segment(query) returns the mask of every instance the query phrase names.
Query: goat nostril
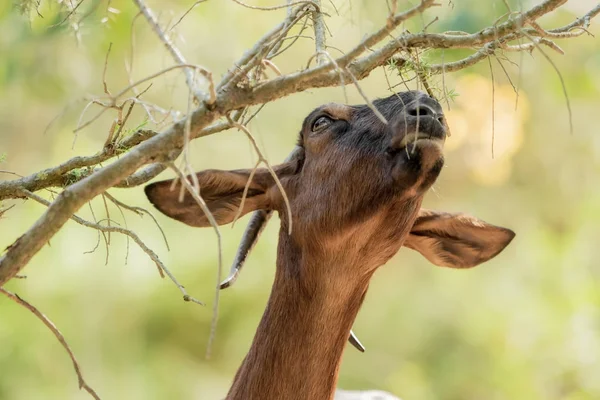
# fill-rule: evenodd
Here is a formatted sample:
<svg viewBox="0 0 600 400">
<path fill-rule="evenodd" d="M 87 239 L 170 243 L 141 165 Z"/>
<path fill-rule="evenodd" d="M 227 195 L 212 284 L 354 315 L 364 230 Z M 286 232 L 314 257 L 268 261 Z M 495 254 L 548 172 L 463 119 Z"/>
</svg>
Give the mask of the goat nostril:
<svg viewBox="0 0 600 400">
<path fill-rule="evenodd" d="M 444 117 L 442 116 L 438 116 L 437 119 L 443 126 L 444 124 Z"/>
<path fill-rule="evenodd" d="M 418 107 L 412 108 L 408 111 L 408 115 L 416 117 L 430 116 L 434 116 L 436 114 L 430 108 L 422 106 Z"/>
</svg>

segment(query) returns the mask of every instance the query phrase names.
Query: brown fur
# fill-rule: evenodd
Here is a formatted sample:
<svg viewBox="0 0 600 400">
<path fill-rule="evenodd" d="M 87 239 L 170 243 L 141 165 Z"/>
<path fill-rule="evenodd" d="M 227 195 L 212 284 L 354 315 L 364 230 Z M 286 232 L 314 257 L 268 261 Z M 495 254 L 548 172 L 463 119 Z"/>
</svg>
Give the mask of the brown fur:
<svg viewBox="0 0 600 400">
<path fill-rule="evenodd" d="M 299 149 L 291 160 L 275 168 L 290 201 L 293 221 L 293 232 L 288 236 L 288 224 L 283 197 L 267 170 L 257 170 L 242 213 L 260 209 L 277 211 L 281 217 L 276 274 L 270 299 L 249 352 L 237 373 L 228 395 L 227 400 L 279 400 L 331 399 L 335 389 L 342 353 L 352 325 L 364 298 L 373 273 L 404 245 L 420 252 L 436 265 L 461 268 L 474 266 L 497 255 L 514 237 L 512 231 L 485 223 L 472 217 L 427 211 L 420 208 L 423 195 L 434 182 L 443 167 L 442 145 L 446 135 L 446 126 L 439 103 L 421 92 L 405 92 L 374 102 L 390 124 L 382 124 L 368 107 L 330 104 L 317 108 L 305 120 L 300 134 Z M 198 174 L 202 195 L 219 223 L 229 223 L 237 211 L 250 170 L 226 171 L 209 170 Z M 171 191 L 172 181 L 150 184 L 146 189 L 147 198 L 164 214 L 193 226 L 208 226 L 208 221 L 189 194 L 178 202 L 179 185 Z M 434 140 L 407 140 L 418 130 L 421 134 Z M 313 126 L 318 120 L 321 127 L 313 132 Z"/>
</svg>

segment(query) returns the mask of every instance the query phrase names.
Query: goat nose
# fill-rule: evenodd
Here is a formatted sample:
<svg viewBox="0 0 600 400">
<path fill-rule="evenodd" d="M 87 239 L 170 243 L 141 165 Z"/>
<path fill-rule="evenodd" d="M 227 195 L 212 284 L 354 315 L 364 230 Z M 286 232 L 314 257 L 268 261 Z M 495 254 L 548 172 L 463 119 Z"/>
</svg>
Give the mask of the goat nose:
<svg viewBox="0 0 600 400">
<path fill-rule="evenodd" d="M 437 119 L 438 113 L 434 109 L 429 106 L 425 104 L 421 103 L 422 104 L 413 104 L 408 107 L 406 111 L 407 114 L 414 117 L 424 117 L 428 116 Z"/>
</svg>

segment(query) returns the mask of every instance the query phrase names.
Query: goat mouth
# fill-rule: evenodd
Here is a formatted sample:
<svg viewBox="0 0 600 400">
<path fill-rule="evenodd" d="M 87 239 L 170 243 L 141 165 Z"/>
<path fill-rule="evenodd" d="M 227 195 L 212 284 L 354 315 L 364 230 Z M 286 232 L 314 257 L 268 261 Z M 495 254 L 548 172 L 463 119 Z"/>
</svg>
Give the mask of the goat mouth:
<svg viewBox="0 0 600 400">
<path fill-rule="evenodd" d="M 436 145 L 440 147 L 443 147 L 445 136 L 441 135 L 436 132 L 434 133 L 418 132 L 414 132 L 405 135 L 400 142 L 398 148 L 402 149 L 411 144 L 416 145 L 427 143 L 431 143 Z"/>
</svg>

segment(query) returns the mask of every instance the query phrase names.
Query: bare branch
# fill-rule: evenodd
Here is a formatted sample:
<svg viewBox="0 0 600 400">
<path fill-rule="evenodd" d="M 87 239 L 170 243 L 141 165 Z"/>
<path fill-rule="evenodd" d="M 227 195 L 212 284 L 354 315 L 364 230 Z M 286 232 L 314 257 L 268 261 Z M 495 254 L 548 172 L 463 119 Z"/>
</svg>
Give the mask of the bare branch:
<svg viewBox="0 0 600 400">
<path fill-rule="evenodd" d="M 217 222 L 205 202 L 202 198 L 197 190 L 192 186 L 187 178 L 173 163 L 169 163 L 169 167 L 174 170 L 178 176 L 179 180 L 188 192 L 204 212 L 208 220 L 215 231 L 217 237 L 218 253 L 218 260 L 217 281 L 213 309 L 213 319 L 211 323 L 211 330 L 207 347 L 206 357 L 209 358 L 211 353 L 212 343 L 214 341 L 218 319 L 218 309 L 220 294 L 220 285 L 222 273 L 222 246 L 221 237 Z"/>
<path fill-rule="evenodd" d="M 344 67 L 359 56 L 367 49 L 371 48 L 386 38 L 392 30 L 407 20 L 431 7 L 435 5 L 434 0 L 421 0 L 420 4 L 408 10 L 403 13 L 392 16 L 389 17 L 386 26 L 385 26 L 365 39 L 358 45 L 344 56 L 338 60 L 338 64 Z"/>
<path fill-rule="evenodd" d="M 302 1 L 288 2 L 288 4 L 284 4 L 280 5 L 267 7 L 255 6 L 250 5 L 243 2 L 239 0 L 231 0 L 234 2 L 242 6 L 247 8 L 256 10 L 269 11 L 281 9 L 303 4 L 306 5 L 312 5 L 319 13 L 320 11 L 319 4 L 319 0 L 308 0 Z"/>
<path fill-rule="evenodd" d="M 181 52 L 173 43 L 167 35 L 162 29 L 159 24 L 151 9 L 146 6 L 143 0 L 133 0 L 161 41 L 178 64 L 182 65 L 187 63 Z M 200 71 L 209 83 L 209 94 L 207 100 L 205 95 L 198 91 L 197 91 L 192 69 L 188 67 L 184 69 L 187 85 L 199 101 L 205 100 L 210 104 L 214 104 L 215 98 L 214 84 L 212 80 L 212 74 L 206 69 L 197 65 L 195 68 Z"/>
<path fill-rule="evenodd" d="M 163 239 L 165 243 L 166 248 L 170 251 L 170 247 L 166 236 L 161 226 L 151 212 L 144 208 L 135 206 L 130 206 L 120 201 L 110 194 L 111 193 L 106 192 L 103 194 L 112 202 L 117 206 L 121 208 L 125 209 L 134 213 L 141 217 L 145 214 L 149 216 L 153 221 L 159 230 Z"/>
<path fill-rule="evenodd" d="M 50 168 L 13 181 L 0 181 L 0 200 L 10 198 L 20 198 L 19 187 L 33 192 L 51 187 L 63 187 L 78 182 L 88 176 L 95 171 L 89 168 L 127 151 L 148 139 L 157 136 L 157 132 L 141 129 L 119 142 L 117 146 L 105 148 L 99 153 L 93 156 L 81 156 L 75 157 L 56 167 Z M 135 187 L 147 182 L 165 170 L 166 166 L 161 163 L 155 163 L 141 170 L 128 177 L 124 177 L 115 187 Z M 208 136 L 222 131 L 231 128 L 231 125 L 225 122 L 218 122 L 196 132 L 192 132 L 192 139 Z M 73 170 L 80 170 L 80 174 L 72 174 Z M 15 173 L 7 171 L 0 171 L 20 176 Z"/>
<path fill-rule="evenodd" d="M 248 71 L 260 62 L 264 57 L 270 53 L 272 49 L 268 49 L 268 44 L 275 40 L 276 43 L 284 38 L 287 33 L 306 13 L 305 7 L 298 7 L 289 12 L 285 20 L 266 34 L 249 50 L 240 58 L 222 79 L 217 87 L 217 91 L 220 92 L 225 88 L 233 87 L 246 75 Z"/>
<path fill-rule="evenodd" d="M 418 5 L 403 12 L 396 13 L 388 19 L 386 26 L 369 35 L 350 51 L 335 60 L 305 70 L 283 74 L 266 81 L 259 81 L 260 75 L 255 74 L 253 85 L 240 84 L 254 68 L 259 72 L 264 66 L 263 60 L 276 52 L 292 27 L 317 8 L 314 2 L 296 2 L 284 21 L 260 39 L 229 71 L 214 90 L 209 90 L 211 99 L 201 104 L 189 116 L 178 121 L 160 133 L 141 131 L 121 141 L 113 148 L 106 148 L 94 156 L 76 157 L 58 166 L 24 178 L 0 182 L 0 199 L 22 197 L 22 189 L 33 191 L 53 186 L 66 187 L 33 226 L 11 246 L 0 259 L 0 286 L 20 271 L 78 209 L 96 196 L 117 185 L 125 186 L 144 182 L 163 170 L 155 163 L 170 162 L 179 156 L 184 145 L 185 124 L 189 122 L 189 138 L 195 138 L 230 127 L 230 123 L 209 125 L 236 110 L 245 110 L 252 105 L 261 105 L 292 94 L 315 88 L 339 85 L 342 76 L 345 83 L 360 81 L 374 70 L 411 49 L 434 49 L 475 48 L 475 53 L 466 59 L 432 66 L 427 73 L 450 72 L 473 64 L 510 45 L 510 41 L 527 38 L 538 50 L 541 44 L 551 45 L 550 39 L 573 37 L 586 31 L 590 20 L 600 12 L 599 5 L 572 23 L 556 29 L 545 29 L 531 24 L 539 18 L 557 9 L 566 0 L 546 0 L 524 12 L 511 13 L 505 22 L 496 23 L 476 33 L 417 33 L 403 32 L 384 44 L 392 31 L 405 21 L 436 5 L 432 0 L 422 0 Z M 96 99 L 97 104 L 107 107 L 115 106 L 118 99 L 134 87 L 172 69 L 181 68 L 192 68 L 202 73 L 203 68 L 188 64 L 174 66 L 134 83 L 103 103 L 101 99 Z M 102 168 L 97 168 L 98 163 L 113 158 L 120 155 L 113 163 Z M 362 55 L 368 49 L 368 54 Z"/>
<path fill-rule="evenodd" d="M 190 64 L 181 64 L 168 67 L 160 71 L 131 84 L 129 86 L 122 90 L 114 96 L 110 97 L 108 103 L 103 103 L 98 99 L 94 99 L 87 105 L 97 104 L 103 107 L 101 111 L 90 120 L 85 123 L 81 124 L 81 117 L 80 122 L 74 132 L 77 132 L 90 125 L 103 115 L 106 110 L 110 108 L 115 108 L 117 100 L 129 91 L 142 84 L 175 69 L 182 68 L 194 68 L 200 71 L 205 69 L 199 66 Z M 213 93 L 211 91 L 211 99 Z"/>
<path fill-rule="evenodd" d="M 159 271 L 165 273 L 182 293 L 184 301 L 190 301 L 204 306 L 204 303 L 190 296 L 185 289 L 160 259 L 157 254 L 153 251 L 141 240 L 137 234 L 130 230 L 116 226 L 105 226 L 98 223 L 92 223 L 76 215 L 71 215 L 70 219 L 71 219 L 81 225 L 104 232 L 114 232 L 123 234 L 131 238 L 155 263 Z M 37 195 L 28 191 L 24 190 L 24 195 L 50 208 L 51 203 Z"/>
<path fill-rule="evenodd" d="M 18 294 L 10 292 L 1 287 L 0 288 L 0 292 L 16 303 L 22 306 L 31 312 L 46 325 L 67 352 L 73 364 L 74 369 L 78 379 L 79 388 L 83 389 L 91 395 L 95 400 L 100 400 L 100 398 L 96 392 L 86 382 L 81 371 L 81 368 L 74 354 L 64 336 L 51 320 L 34 306 L 19 296 Z"/>
<path fill-rule="evenodd" d="M 321 9 L 321 4 L 320 0 L 313 0 L 318 9 L 315 9 L 312 13 L 313 26 L 314 30 L 315 42 L 315 48 L 317 56 L 317 65 L 323 65 L 327 61 L 323 54 L 326 49 L 325 24 L 323 14 L 320 9 Z"/>
<path fill-rule="evenodd" d="M 246 126 L 239 124 L 230 119 L 230 123 L 235 127 L 245 133 L 252 145 L 258 157 L 260 162 L 264 163 L 269 172 L 273 178 L 277 186 L 281 193 L 285 203 L 287 212 L 288 226 L 288 234 L 292 235 L 291 234 L 292 230 L 292 216 L 290 203 L 286 193 L 280 181 L 275 172 L 268 161 L 264 156 L 260 150 L 257 143 L 255 138 Z"/>
<path fill-rule="evenodd" d="M 284 38 L 279 42 L 279 46 L 275 46 L 269 53 L 268 58 L 272 59 L 278 56 L 286 51 L 290 48 L 296 43 L 299 38 L 306 38 L 314 40 L 314 38 L 306 35 L 302 35 L 307 26 L 308 22 L 308 18 L 305 18 L 303 23 L 299 31 L 298 35 L 290 36 Z M 281 50 L 281 46 L 285 40 L 290 40 L 292 41 Z"/>
</svg>

